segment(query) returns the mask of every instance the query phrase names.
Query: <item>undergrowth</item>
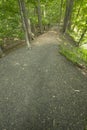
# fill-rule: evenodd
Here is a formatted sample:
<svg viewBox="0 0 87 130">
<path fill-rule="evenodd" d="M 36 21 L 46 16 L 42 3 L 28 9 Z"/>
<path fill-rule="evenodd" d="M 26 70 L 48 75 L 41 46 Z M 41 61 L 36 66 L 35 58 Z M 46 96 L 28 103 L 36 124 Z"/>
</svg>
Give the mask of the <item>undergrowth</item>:
<svg viewBox="0 0 87 130">
<path fill-rule="evenodd" d="M 65 44 L 61 45 L 60 46 L 60 53 L 63 55 L 69 60 L 76 64 L 80 64 L 86 66 L 87 68 L 87 50 L 77 47 L 68 45 L 63 45 Z"/>
</svg>

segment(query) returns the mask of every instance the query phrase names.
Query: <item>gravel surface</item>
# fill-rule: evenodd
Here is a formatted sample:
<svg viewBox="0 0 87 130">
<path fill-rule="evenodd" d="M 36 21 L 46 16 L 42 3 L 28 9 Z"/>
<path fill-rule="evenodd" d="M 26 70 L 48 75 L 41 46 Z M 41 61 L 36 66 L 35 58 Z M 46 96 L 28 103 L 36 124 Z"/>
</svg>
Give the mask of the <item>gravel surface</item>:
<svg viewBox="0 0 87 130">
<path fill-rule="evenodd" d="M 12 52 L 7 55 L 7 56 L 0 59 L 0 130 L 83 130 L 86 125 L 87 121 L 87 76 L 82 74 L 80 70 L 70 62 L 67 61 L 64 57 L 59 54 L 58 49 L 58 44 L 62 40 L 58 38 L 58 34 L 55 32 L 51 31 L 37 38 L 35 42 L 33 44 L 32 50 L 29 50 L 25 48 L 27 47 L 23 47 Z"/>
</svg>

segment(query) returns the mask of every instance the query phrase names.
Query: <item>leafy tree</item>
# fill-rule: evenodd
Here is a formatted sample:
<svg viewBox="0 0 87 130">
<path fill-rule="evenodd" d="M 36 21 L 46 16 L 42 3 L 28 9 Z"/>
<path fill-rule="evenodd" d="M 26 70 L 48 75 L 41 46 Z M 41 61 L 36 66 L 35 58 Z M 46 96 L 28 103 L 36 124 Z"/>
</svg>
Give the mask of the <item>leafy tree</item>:
<svg viewBox="0 0 87 130">
<path fill-rule="evenodd" d="M 81 1 L 76 0 L 75 0 L 73 8 L 72 16 L 71 20 L 72 22 L 71 28 L 71 32 L 68 33 L 75 39 L 75 40 L 78 44 L 85 43 L 87 36 L 85 27 L 86 29 L 87 25 L 86 27 L 87 12 L 86 14 L 87 10 L 86 8 L 87 8 L 86 0 L 82 0 L 84 1 L 80 0 Z M 85 35 L 82 35 L 83 34 Z"/>
<path fill-rule="evenodd" d="M 12 1 L 8 0 L 9 1 L 6 0 L 2 0 L 4 1 L 0 1 L 0 28 L 1 32 L 0 30 L 0 36 L 1 38 L 12 37 L 20 37 L 20 39 L 23 35 L 24 34 L 19 32 L 22 32 L 21 28 L 21 24 L 20 19 L 18 11 L 19 12 L 17 5 L 18 7 L 17 1 L 10 0 Z M 14 3 L 14 8 L 13 6 Z"/>
</svg>

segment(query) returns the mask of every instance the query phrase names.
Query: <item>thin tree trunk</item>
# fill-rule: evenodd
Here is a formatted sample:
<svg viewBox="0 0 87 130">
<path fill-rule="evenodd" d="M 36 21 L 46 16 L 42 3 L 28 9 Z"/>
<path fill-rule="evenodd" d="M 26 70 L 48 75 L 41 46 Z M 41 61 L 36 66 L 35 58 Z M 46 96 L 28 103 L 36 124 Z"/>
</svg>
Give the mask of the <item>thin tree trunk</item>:
<svg viewBox="0 0 87 130">
<path fill-rule="evenodd" d="M 23 27 L 25 34 L 25 39 L 29 49 L 31 47 L 30 44 L 30 36 L 29 27 L 28 20 L 27 16 L 26 11 L 24 0 L 18 0 L 19 5 L 20 9 L 21 17 L 23 25 Z"/>
<path fill-rule="evenodd" d="M 68 26 L 68 30 L 71 30 L 72 20 L 72 16 L 73 6 L 74 0 L 70 0 L 69 5 L 69 13 Z"/>
<path fill-rule="evenodd" d="M 65 32 L 67 27 L 68 17 L 68 5 L 69 7 L 68 3 L 69 5 L 69 0 L 66 0 L 66 7 L 64 20 L 63 31 L 64 34 Z"/>
<path fill-rule="evenodd" d="M 38 0 L 37 9 L 38 17 L 38 21 L 40 32 L 41 34 L 42 32 L 42 22 L 41 9 L 40 0 Z"/>
<path fill-rule="evenodd" d="M 79 46 L 81 42 L 84 37 L 85 33 L 87 32 L 87 28 L 85 28 L 85 29 L 82 33 L 78 43 Z"/>
<path fill-rule="evenodd" d="M 2 56 L 3 52 L 1 45 L 0 46 L 0 58 Z"/>
<path fill-rule="evenodd" d="M 66 0 L 66 8 L 64 22 L 63 29 L 63 33 L 65 33 L 67 28 L 68 26 L 69 28 L 69 23 L 71 22 L 71 18 L 73 6 L 73 2 L 75 1 L 71 0 Z"/>
</svg>

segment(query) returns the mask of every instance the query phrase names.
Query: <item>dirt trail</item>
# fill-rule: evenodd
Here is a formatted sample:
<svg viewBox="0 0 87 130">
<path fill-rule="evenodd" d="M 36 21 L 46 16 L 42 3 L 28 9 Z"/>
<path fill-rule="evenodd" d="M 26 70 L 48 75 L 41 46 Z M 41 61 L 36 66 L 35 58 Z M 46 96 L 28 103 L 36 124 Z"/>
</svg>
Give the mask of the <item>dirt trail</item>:
<svg viewBox="0 0 87 130">
<path fill-rule="evenodd" d="M 9 54 L 1 59 L 0 60 L 0 130 L 83 130 L 86 125 L 87 113 L 87 77 L 82 74 L 80 70 L 75 66 L 71 63 L 67 61 L 64 57 L 59 54 L 58 49 L 59 51 L 58 46 L 61 42 L 61 40 L 58 36 L 58 32 L 52 30 L 40 36 L 33 42 L 33 45 L 32 50 L 27 50 L 26 47 L 21 48 Z"/>
</svg>

